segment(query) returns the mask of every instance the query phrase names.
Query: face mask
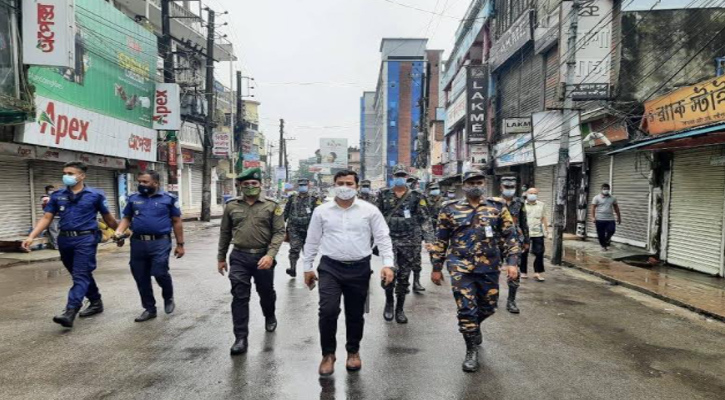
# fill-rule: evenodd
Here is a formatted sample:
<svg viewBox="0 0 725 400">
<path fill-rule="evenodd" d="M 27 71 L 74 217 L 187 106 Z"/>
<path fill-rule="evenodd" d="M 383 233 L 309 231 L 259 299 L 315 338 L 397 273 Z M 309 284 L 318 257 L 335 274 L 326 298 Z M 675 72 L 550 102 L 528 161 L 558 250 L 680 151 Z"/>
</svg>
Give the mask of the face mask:
<svg viewBox="0 0 725 400">
<path fill-rule="evenodd" d="M 356 193 L 356 190 L 350 187 L 346 186 L 337 186 L 335 189 L 335 197 L 345 201 L 349 200 L 355 197 Z"/>
<path fill-rule="evenodd" d="M 78 182 L 77 177 L 70 175 L 63 175 L 63 178 L 62 178 L 64 185 L 69 186 L 75 186 Z"/>
<path fill-rule="evenodd" d="M 54 191 L 53 190 L 50 190 L 46 192 L 48 193 L 46 194 L 51 195 Z"/>
<path fill-rule="evenodd" d="M 477 197 L 481 197 L 484 193 L 484 189 L 481 187 L 477 186 L 469 187 L 467 186 L 463 188 L 463 189 L 467 196 L 473 198 Z"/>
<path fill-rule="evenodd" d="M 362 194 L 369 194 L 370 192 L 370 188 L 366 187 L 362 187 L 364 188 L 360 188 L 362 189 L 360 190 Z"/>
<path fill-rule="evenodd" d="M 393 185 L 397 187 L 407 186 L 406 185 L 406 178 L 404 177 L 394 177 L 393 181 Z"/>
<path fill-rule="evenodd" d="M 515 194 L 515 189 L 504 189 L 502 193 L 505 198 L 513 198 Z"/>
<path fill-rule="evenodd" d="M 138 192 L 143 195 L 148 195 L 153 194 L 156 190 L 153 186 L 141 185 L 140 183 L 137 188 Z"/>
<path fill-rule="evenodd" d="M 258 196 L 261 192 L 261 187 L 242 187 L 242 193 L 246 196 L 254 197 Z"/>
<path fill-rule="evenodd" d="M 298 191 L 300 193 L 308 193 L 309 188 L 307 187 L 309 186 L 299 186 Z"/>
<path fill-rule="evenodd" d="M 534 202 L 537 200 L 537 195 L 535 194 L 529 194 L 528 193 L 527 198 L 528 201 L 533 203 Z"/>
<path fill-rule="evenodd" d="M 456 197 L 455 193 L 448 193 L 447 197 L 451 199 L 454 199 Z"/>
<path fill-rule="evenodd" d="M 603 195 L 608 196 L 610 194 L 610 190 L 606 189 L 603 189 L 602 192 Z"/>
<path fill-rule="evenodd" d="M 431 190 L 430 193 L 431 196 L 439 196 L 440 194 L 440 190 Z"/>
</svg>

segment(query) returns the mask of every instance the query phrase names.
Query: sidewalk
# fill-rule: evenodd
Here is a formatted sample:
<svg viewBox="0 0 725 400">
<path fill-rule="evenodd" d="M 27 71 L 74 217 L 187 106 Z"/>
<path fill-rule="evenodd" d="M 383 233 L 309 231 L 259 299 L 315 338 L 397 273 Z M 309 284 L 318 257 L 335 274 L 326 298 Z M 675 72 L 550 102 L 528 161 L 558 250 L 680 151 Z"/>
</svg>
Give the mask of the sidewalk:
<svg viewBox="0 0 725 400">
<path fill-rule="evenodd" d="M 47 249 L 31 251 L 30 253 L 16 252 L 0 252 L 0 268 L 14 266 L 14 265 L 36 263 L 40 262 L 57 261 L 61 259 L 58 250 Z M 205 222 L 194 220 L 184 222 L 184 230 L 185 234 L 196 232 L 208 229 L 218 228 L 220 224 L 220 219 L 213 219 L 209 222 Z M 128 243 L 123 247 L 119 248 L 115 243 L 100 243 L 98 249 L 98 255 L 110 254 L 127 251 L 129 247 Z"/>
<path fill-rule="evenodd" d="M 567 266 L 592 274 L 608 281 L 616 283 L 699 313 L 711 318 L 725 322 L 725 279 L 709 276 L 701 273 L 668 266 L 650 266 L 646 261 L 649 255 L 644 249 L 617 243 L 613 244 L 609 251 L 603 252 L 594 239 L 583 241 L 572 236 L 565 235 L 563 263 Z M 547 258 L 551 256 L 552 242 L 547 242 Z M 618 260 L 626 259 L 637 267 Z"/>
</svg>

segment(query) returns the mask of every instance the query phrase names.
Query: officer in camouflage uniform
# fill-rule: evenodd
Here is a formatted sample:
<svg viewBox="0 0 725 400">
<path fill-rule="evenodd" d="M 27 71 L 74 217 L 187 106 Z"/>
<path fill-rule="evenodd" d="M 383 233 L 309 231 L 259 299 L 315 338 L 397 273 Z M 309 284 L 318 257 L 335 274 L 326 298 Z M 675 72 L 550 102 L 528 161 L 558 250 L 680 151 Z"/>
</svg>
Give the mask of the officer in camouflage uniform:
<svg viewBox="0 0 725 400">
<path fill-rule="evenodd" d="M 483 342 L 479 324 L 495 313 L 499 290 L 499 268 L 502 262 L 510 279 L 515 279 L 518 275 L 518 263 L 520 249 L 514 222 L 504 203 L 496 199 L 483 197 L 485 185 L 485 177 L 481 171 L 470 171 L 465 173 L 462 184 L 467 198 L 446 203 L 440 213 L 436 241 L 431 251 L 433 270 L 431 277 L 434 284 L 441 285 L 443 279 L 442 270 L 446 261 L 451 277 L 453 295 L 458 309 L 459 330 L 463 335 L 466 343 L 467 351 L 462 367 L 465 372 L 474 372 L 478 370 L 478 346 Z"/>
<path fill-rule="evenodd" d="M 360 188 L 358 198 L 366 201 L 373 204 L 376 204 L 376 199 L 373 193 L 372 194 L 371 181 L 369 180 L 362 180 L 360 184 Z"/>
<path fill-rule="evenodd" d="M 390 236 L 392 240 L 397 271 L 395 283 L 386 288 L 386 302 L 384 312 L 385 321 L 391 321 L 393 317 L 393 307 L 395 311 L 394 317 L 398 323 L 407 323 L 408 320 L 404 312 L 404 304 L 406 295 L 409 291 L 409 281 L 411 270 L 420 269 L 421 261 L 421 234 L 425 239 L 427 248 L 429 248 L 434 238 L 427 208 L 427 203 L 423 194 L 406 186 L 407 171 L 404 165 L 396 165 L 393 170 L 394 182 L 393 188 L 382 190 L 377 199 L 377 206 L 383 214 L 390 229 Z M 394 308 L 394 291 L 397 296 L 397 301 Z"/>
<path fill-rule="evenodd" d="M 515 196 L 516 188 L 516 177 L 512 176 L 506 176 L 501 178 L 501 191 L 503 199 L 514 221 L 517 231 L 519 241 L 519 245 L 523 250 L 529 246 L 528 224 L 526 219 L 525 202 L 520 198 Z M 516 279 L 508 279 L 508 289 L 507 310 L 512 313 L 518 314 L 520 311 L 516 303 L 516 297 L 517 291 L 520 285 L 520 273 Z"/>
<path fill-rule="evenodd" d="M 314 208 L 323 203 L 318 197 L 309 193 L 309 179 L 298 179 L 298 189 L 297 194 L 293 194 L 287 201 L 284 212 L 284 219 L 287 224 L 287 230 L 290 245 L 289 256 L 290 267 L 285 271 L 290 277 L 296 277 L 296 264 L 300 257 L 300 253 L 304 246 L 308 228 Z"/>
<path fill-rule="evenodd" d="M 441 194 L 440 187 L 438 183 L 431 183 L 428 187 L 428 193 L 427 202 L 429 211 L 431 218 L 432 223 L 434 230 L 437 228 L 437 219 L 442 207 L 446 200 Z"/>
</svg>

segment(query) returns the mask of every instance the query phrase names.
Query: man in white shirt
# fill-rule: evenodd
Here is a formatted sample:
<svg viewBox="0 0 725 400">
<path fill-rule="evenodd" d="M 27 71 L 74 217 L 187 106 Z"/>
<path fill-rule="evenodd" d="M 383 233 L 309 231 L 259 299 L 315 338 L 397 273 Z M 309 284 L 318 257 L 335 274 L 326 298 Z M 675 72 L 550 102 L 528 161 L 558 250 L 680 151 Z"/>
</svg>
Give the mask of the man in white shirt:
<svg viewBox="0 0 725 400">
<path fill-rule="evenodd" d="M 371 271 L 370 261 L 372 252 L 370 237 L 373 237 L 382 258 L 384 267 L 381 271 L 381 279 L 387 287 L 394 279 L 394 255 L 388 227 L 383 216 L 375 206 L 365 201 L 356 199 L 359 177 L 354 171 L 340 171 L 335 176 L 334 201 L 324 203 L 315 209 L 308 230 L 304 252 L 305 283 L 312 291 L 318 279 L 314 271 L 314 262 L 318 253 L 322 256 L 319 266 L 319 326 L 323 358 L 319 370 L 320 376 L 330 376 L 334 371 L 336 344 L 337 320 L 340 310 L 340 299 L 344 294 L 347 341 L 346 348 L 348 354 L 346 366 L 348 371 L 358 371 L 361 367 L 359 344 L 363 335 L 365 305 L 368 293 Z"/>
</svg>

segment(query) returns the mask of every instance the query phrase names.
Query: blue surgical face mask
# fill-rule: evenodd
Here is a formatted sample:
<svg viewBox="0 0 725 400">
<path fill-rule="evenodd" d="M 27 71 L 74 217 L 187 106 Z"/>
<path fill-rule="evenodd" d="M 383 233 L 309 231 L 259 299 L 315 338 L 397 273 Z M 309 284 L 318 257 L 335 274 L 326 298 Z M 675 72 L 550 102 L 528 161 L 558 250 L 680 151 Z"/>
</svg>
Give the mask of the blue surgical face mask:
<svg viewBox="0 0 725 400">
<path fill-rule="evenodd" d="M 76 176 L 68 175 L 63 175 L 63 178 L 62 178 L 64 185 L 69 186 L 71 187 L 76 185 L 78 182 L 78 181 Z"/>
<path fill-rule="evenodd" d="M 438 189 L 435 190 L 431 190 L 430 193 L 431 196 L 439 196 L 440 194 L 440 190 L 436 190 Z"/>
<path fill-rule="evenodd" d="M 455 193 L 449 193 L 447 194 L 448 198 L 453 199 L 457 196 L 456 195 Z"/>
<path fill-rule="evenodd" d="M 369 194 L 370 192 L 370 188 L 368 187 L 365 187 L 361 188 L 360 192 L 363 194 Z"/>
<path fill-rule="evenodd" d="M 298 187 L 298 192 L 301 193 L 308 193 L 309 189 L 308 186 L 303 185 Z"/>
<path fill-rule="evenodd" d="M 515 189 L 504 189 L 502 192 L 503 196 L 506 198 L 513 198 L 515 194 Z"/>
<path fill-rule="evenodd" d="M 536 202 L 536 201 L 538 197 L 536 194 L 528 194 L 527 196 L 527 200 L 530 202 Z"/>
<path fill-rule="evenodd" d="M 393 181 L 393 185 L 399 187 L 406 186 L 406 178 L 404 177 L 394 177 Z"/>
</svg>

